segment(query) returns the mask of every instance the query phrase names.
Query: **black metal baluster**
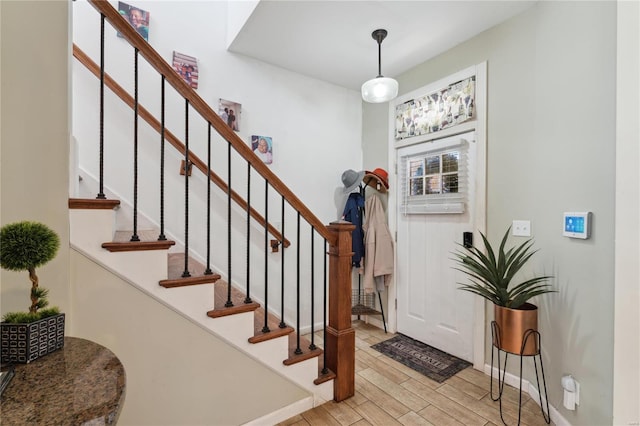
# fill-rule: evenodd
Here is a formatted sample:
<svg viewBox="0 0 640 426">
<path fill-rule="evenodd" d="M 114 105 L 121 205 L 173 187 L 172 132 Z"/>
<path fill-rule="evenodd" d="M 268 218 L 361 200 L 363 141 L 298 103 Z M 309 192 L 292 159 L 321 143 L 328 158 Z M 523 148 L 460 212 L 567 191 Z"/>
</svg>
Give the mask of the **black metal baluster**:
<svg viewBox="0 0 640 426">
<path fill-rule="evenodd" d="M 285 277 L 284 279 L 285 271 L 285 255 L 284 250 L 285 228 L 285 199 L 283 195 L 281 198 L 281 239 L 280 243 L 281 249 L 281 320 L 278 328 L 286 328 L 286 323 L 284 322 L 285 308 L 284 301 Z"/>
<path fill-rule="evenodd" d="M 137 226 L 138 212 L 137 208 L 138 198 L 138 49 L 134 47 L 134 124 L 134 177 L 133 200 L 133 233 L 129 241 L 135 242 L 140 241 L 140 239 L 137 233 Z"/>
<path fill-rule="evenodd" d="M 264 260 L 264 293 L 265 291 L 264 300 L 264 325 L 262 331 L 264 333 L 270 332 L 268 325 L 268 250 L 269 244 L 268 239 L 269 235 L 268 230 L 268 195 L 269 183 L 265 178 L 265 228 L 264 251 L 265 255 Z"/>
<path fill-rule="evenodd" d="M 228 163 L 227 165 L 228 169 L 227 192 L 227 212 L 228 222 L 227 226 L 228 252 L 228 267 L 227 300 L 224 307 L 230 307 L 234 306 L 231 297 L 232 264 L 231 257 L 231 248 L 232 250 L 231 241 L 231 143 L 228 143 Z"/>
<path fill-rule="evenodd" d="M 164 178 L 165 156 L 165 77 L 162 75 L 161 84 L 161 130 L 160 134 L 161 138 L 160 170 L 160 233 L 158 237 L 158 241 L 164 241 L 167 239 L 164 233 Z"/>
<path fill-rule="evenodd" d="M 300 212 L 298 212 L 297 217 L 297 261 L 296 284 L 296 344 L 296 348 L 294 352 L 297 356 L 303 353 L 300 347 L 300 241 Z"/>
<path fill-rule="evenodd" d="M 327 256 L 328 258 L 327 249 L 327 242 L 325 238 L 324 245 L 324 272 L 323 295 L 323 349 L 323 365 L 322 374 L 327 374 L 329 371 L 327 367 L 326 350 L 326 341 L 327 319 Z"/>
<path fill-rule="evenodd" d="M 188 269 L 189 231 L 188 233 L 189 219 L 189 176 L 188 172 L 189 158 L 189 101 L 185 98 L 185 168 L 184 172 L 185 180 L 185 243 L 184 266 L 184 270 L 182 274 L 183 279 L 191 276 Z"/>
<path fill-rule="evenodd" d="M 314 295 L 314 278 L 315 280 L 314 271 L 314 267 L 315 263 L 314 256 L 314 237 L 315 229 L 311 225 L 311 343 L 308 348 L 311 350 L 315 350 L 317 347 L 314 342 L 314 312 L 315 308 Z"/>
<path fill-rule="evenodd" d="M 104 59 L 104 55 L 105 47 L 104 49 L 105 33 L 105 16 L 101 13 L 101 28 L 100 51 L 100 108 L 99 117 L 100 121 L 99 130 L 99 191 L 95 199 L 106 199 L 104 192 L 104 66 L 105 68 Z"/>
<path fill-rule="evenodd" d="M 247 161 L 247 228 L 246 235 L 247 233 L 246 242 L 246 293 L 245 304 L 252 303 L 250 296 L 250 224 L 251 220 L 250 211 L 250 200 L 251 186 L 250 182 L 251 178 L 251 164 Z"/>
<path fill-rule="evenodd" d="M 210 249 L 211 245 L 210 241 L 211 233 L 211 194 L 211 129 L 211 125 L 212 124 L 208 123 L 208 137 L 207 142 L 208 146 L 207 153 L 207 248 L 206 263 L 207 261 L 206 269 L 203 275 L 212 275 L 213 273 L 210 267 Z"/>
</svg>

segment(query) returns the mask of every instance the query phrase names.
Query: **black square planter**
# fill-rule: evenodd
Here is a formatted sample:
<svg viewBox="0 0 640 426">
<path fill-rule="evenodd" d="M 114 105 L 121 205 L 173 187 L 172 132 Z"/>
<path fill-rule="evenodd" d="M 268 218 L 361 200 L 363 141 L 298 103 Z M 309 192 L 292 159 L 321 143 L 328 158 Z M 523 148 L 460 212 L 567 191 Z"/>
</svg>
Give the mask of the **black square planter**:
<svg viewBox="0 0 640 426">
<path fill-rule="evenodd" d="M 33 322 L 24 324 L 0 323 L 0 351 L 2 363 L 28 363 L 38 358 L 63 347 L 64 343 L 65 313 L 62 313 Z"/>
</svg>

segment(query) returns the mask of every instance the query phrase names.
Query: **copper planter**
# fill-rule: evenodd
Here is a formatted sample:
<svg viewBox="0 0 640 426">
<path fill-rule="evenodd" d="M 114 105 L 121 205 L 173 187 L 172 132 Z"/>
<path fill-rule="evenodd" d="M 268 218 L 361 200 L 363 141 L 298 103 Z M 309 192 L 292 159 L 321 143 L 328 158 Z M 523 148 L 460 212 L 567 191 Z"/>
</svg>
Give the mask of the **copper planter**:
<svg viewBox="0 0 640 426">
<path fill-rule="evenodd" d="M 536 355 L 539 351 L 537 333 L 526 333 L 530 330 L 537 332 L 538 328 L 538 317 L 537 306 L 526 302 L 517 309 L 513 309 L 495 305 L 494 306 L 495 329 L 493 331 L 493 345 L 507 352 L 520 355 Z M 527 334 L 526 343 L 523 348 L 523 342 Z"/>
</svg>

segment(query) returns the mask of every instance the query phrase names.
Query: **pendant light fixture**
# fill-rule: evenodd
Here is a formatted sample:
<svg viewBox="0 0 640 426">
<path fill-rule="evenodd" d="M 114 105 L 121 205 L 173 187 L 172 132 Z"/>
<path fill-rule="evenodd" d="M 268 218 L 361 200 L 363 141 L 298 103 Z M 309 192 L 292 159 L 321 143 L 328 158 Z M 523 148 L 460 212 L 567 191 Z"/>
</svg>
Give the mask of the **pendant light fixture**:
<svg viewBox="0 0 640 426">
<path fill-rule="evenodd" d="M 378 42 L 378 75 L 376 78 L 366 81 L 362 86 L 361 90 L 363 100 L 372 103 L 379 103 L 386 102 L 395 98 L 398 93 L 398 83 L 395 79 L 383 77 L 381 73 L 381 43 L 387 35 L 387 31 L 384 29 L 378 29 L 372 32 L 372 38 Z"/>
</svg>

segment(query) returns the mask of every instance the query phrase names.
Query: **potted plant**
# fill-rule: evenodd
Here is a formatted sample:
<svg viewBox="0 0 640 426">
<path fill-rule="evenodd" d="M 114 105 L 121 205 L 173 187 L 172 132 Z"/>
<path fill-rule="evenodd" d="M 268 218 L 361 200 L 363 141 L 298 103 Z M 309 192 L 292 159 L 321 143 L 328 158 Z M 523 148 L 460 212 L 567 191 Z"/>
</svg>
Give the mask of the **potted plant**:
<svg viewBox="0 0 640 426">
<path fill-rule="evenodd" d="M 538 353 L 538 340 L 534 337 L 525 339 L 528 330 L 537 331 L 537 306 L 527 301 L 535 296 L 546 293 L 555 292 L 547 282 L 552 276 L 539 276 L 528 279 L 516 284 L 512 284 L 514 277 L 537 251 L 532 249 L 534 240 L 528 239 L 518 246 L 506 250 L 505 248 L 511 227 L 509 226 L 496 253 L 485 235 L 481 233 L 484 245 L 484 251 L 472 246 L 459 245 L 461 248 L 453 252 L 457 265 L 456 269 L 464 273 L 469 277 L 470 283 L 460 283 L 459 289 L 476 294 L 494 303 L 495 324 L 494 335 L 494 344 L 501 349 L 514 354 L 533 355 Z"/>
<path fill-rule="evenodd" d="M 32 284 L 30 294 L 31 304 L 26 312 L 10 312 L 4 315 L 0 324 L 1 362 L 10 362 L 27 363 L 64 346 L 64 316 L 57 307 L 47 308 L 48 304 L 47 298 L 48 290 L 41 287 L 35 269 L 47 263 L 56 256 L 60 243 L 58 235 L 46 225 L 37 222 L 23 221 L 3 226 L 0 230 L 0 267 L 13 271 L 28 271 L 30 280 Z"/>
</svg>

